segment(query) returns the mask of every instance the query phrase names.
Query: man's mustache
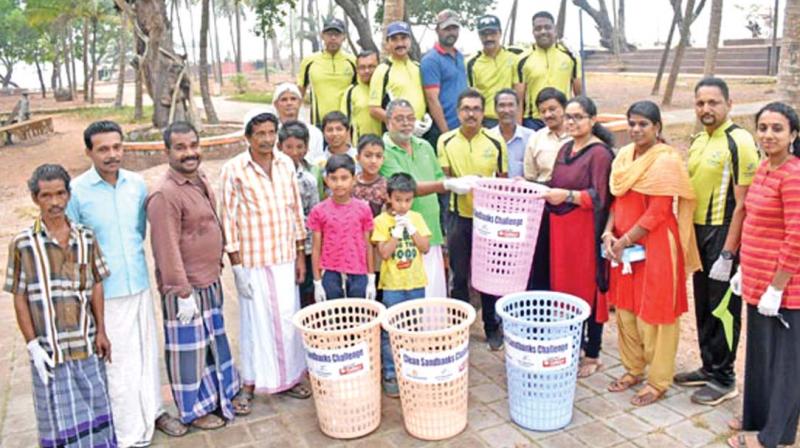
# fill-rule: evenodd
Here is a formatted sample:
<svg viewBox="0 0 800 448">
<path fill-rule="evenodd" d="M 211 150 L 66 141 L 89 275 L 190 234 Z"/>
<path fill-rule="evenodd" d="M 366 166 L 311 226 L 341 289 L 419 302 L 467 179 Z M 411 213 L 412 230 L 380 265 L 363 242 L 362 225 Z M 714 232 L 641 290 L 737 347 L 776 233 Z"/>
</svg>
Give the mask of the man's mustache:
<svg viewBox="0 0 800 448">
<path fill-rule="evenodd" d="M 190 161 L 199 161 L 199 157 L 197 156 L 188 156 L 181 159 L 180 162 L 183 163 Z"/>
<path fill-rule="evenodd" d="M 64 212 L 64 207 L 58 206 L 53 206 L 48 209 L 48 212 L 52 214 Z"/>
<path fill-rule="evenodd" d="M 121 160 L 117 158 L 110 158 L 103 162 L 106 165 L 117 163 L 117 164 L 121 163 Z"/>
</svg>

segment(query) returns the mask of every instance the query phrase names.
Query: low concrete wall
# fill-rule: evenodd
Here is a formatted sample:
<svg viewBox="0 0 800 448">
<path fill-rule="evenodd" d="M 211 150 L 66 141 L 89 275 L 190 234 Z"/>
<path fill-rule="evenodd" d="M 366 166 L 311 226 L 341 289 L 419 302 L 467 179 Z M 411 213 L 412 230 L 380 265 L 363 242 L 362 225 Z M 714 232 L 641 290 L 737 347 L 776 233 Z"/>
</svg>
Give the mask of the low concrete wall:
<svg viewBox="0 0 800 448">
<path fill-rule="evenodd" d="M 123 167 L 130 170 L 139 171 L 167 162 L 164 143 L 160 141 L 156 142 L 125 142 L 123 146 L 125 153 L 123 161 Z M 200 139 L 200 144 L 203 158 L 207 160 L 226 159 L 233 157 L 246 149 L 247 143 L 239 131 L 228 134 Z"/>
</svg>

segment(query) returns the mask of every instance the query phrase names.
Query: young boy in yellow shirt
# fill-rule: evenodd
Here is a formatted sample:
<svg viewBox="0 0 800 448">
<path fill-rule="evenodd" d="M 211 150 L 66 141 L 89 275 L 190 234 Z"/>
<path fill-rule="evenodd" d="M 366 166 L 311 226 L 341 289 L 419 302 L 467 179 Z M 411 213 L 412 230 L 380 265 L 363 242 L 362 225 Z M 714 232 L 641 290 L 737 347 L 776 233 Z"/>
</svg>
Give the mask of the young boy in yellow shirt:
<svg viewBox="0 0 800 448">
<path fill-rule="evenodd" d="M 387 180 L 388 209 L 375 218 L 371 241 L 376 244 L 382 260 L 381 264 L 379 288 L 383 288 L 383 303 L 388 307 L 405 301 L 424 297 L 427 281 L 422 255 L 428 251 L 430 232 L 421 214 L 410 210 L 416 190 L 416 183 L 412 177 L 405 173 L 396 173 Z M 382 346 L 383 386 L 386 395 L 392 397 L 400 396 L 388 335 L 382 331 L 381 342 Z"/>
</svg>

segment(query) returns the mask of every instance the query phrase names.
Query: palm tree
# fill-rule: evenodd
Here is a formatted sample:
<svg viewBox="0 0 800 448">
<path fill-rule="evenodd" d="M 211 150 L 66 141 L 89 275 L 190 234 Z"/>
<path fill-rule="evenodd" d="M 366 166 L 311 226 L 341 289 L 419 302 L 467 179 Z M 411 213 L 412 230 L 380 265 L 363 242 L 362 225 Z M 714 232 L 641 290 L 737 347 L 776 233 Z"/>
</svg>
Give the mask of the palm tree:
<svg viewBox="0 0 800 448">
<path fill-rule="evenodd" d="M 200 32 L 199 68 L 199 80 L 202 99 L 208 122 L 214 124 L 219 123 L 210 95 L 209 87 L 208 46 L 209 16 L 209 0 L 202 0 L 202 6 Z"/>
<path fill-rule="evenodd" d="M 797 110 L 800 110 L 800 0 L 787 0 L 785 7 L 785 12 L 778 79 L 778 89 L 782 98 Z"/>
<path fill-rule="evenodd" d="M 672 98 L 680 67 L 686 47 L 688 46 L 689 34 L 695 0 L 687 0 L 685 16 L 680 28 L 680 38 L 673 61 L 662 101 L 663 106 L 671 105 Z"/>
<path fill-rule="evenodd" d="M 723 4 L 722 0 L 712 0 L 710 22 L 705 56 L 704 71 L 704 77 L 712 76 L 715 72 L 719 41 L 721 29 L 722 11 Z"/>
</svg>

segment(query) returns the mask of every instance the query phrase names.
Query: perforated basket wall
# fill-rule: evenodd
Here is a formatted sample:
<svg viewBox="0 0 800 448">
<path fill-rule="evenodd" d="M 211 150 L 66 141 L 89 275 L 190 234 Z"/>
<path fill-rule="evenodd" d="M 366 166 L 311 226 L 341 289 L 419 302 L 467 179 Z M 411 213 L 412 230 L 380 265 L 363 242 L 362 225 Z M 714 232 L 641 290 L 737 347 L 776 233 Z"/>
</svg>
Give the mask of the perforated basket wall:
<svg viewBox="0 0 800 448">
<path fill-rule="evenodd" d="M 502 319 L 505 336 L 505 350 L 510 414 L 513 421 L 525 428 L 540 431 L 552 431 L 565 427 L 572 419 L 581 338 L 583 323 L 590 315 L 590 306 L 581 299 L 567 294 L 541 291 L 530 291 L 507 295 L 496 302 L 496 312 Z M 570 344 L 568 351 L 555 351 L 566 344 Z M 520 363 L 522 356 L 529 356 Z M 527 359 L 536 361 L 528 364 Z M 537 355 L 529 354 L 536 351 Z"/>
<path fill-rule="evenodd" d="M 401 403 L 406 430 L 413 436 L 425 440 L 440 440 L 455 436 L 467 426 L 469 326 L 475 321 L 475 310 L 470 304 L 457 300 L 441 298 L 426 298 L 404 302 L 388 309 L 383 320 L 383 328 L 389 333 L 400 392 Z M 426 365 L 435 365 L 440 360 L 447 361 L 438 367 L 417 366 L 413 361 L 425 358 Z M 432 375 L 421 381 L 427 375 Z"/>
<path fill-rule="evenodd" d="M 544 200 L 539 197 L 546 187 L 534 183 L 507 179 L 482 179 L 473 190 L 473 203 L 475 212 L 473 218 L 471 273 L 472 286 L 479 291 L 497 296 L 525 290 L 529 276 L 544 206 Z M 487 224 L 489 219 L 499 220 L 505 219 L 512 222 L 524 217 L 524 225 L 515 226 Z"/>
<path fill-rule="evenodd" d="M 331 372 L 333 376 L 327 378 L 316 375 L 313 368 L 309 369 L 309 376 L 315 402 L 319 424 L 322 432 L 332 437 L 343 439 L 359 437 L 370 433 L 379 426 L 381 418 L 381 391 L 380 324 L 385 308 L 381 303 L 359 299 L 339 299 L 319 303 L 300 310 L 293 318 L 294 324 L 301 332 L 310 368 L 312 363 L 309 353 L 325 354 L 333 358 L 335 354 L 357 353 L 362 347 L 366 352 L 349 364 L 339 365 Z"/>
</svg>

